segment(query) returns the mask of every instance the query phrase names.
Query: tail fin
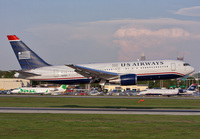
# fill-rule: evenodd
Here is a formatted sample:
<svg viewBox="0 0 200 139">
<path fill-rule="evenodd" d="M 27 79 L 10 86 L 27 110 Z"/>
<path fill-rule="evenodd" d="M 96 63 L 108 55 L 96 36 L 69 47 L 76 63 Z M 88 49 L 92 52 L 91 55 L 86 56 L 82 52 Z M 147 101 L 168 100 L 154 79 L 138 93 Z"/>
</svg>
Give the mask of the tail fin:
<svg viewBox="0 0 200 139">
<path fill-rule="evenodd" d="M 197 85 L 198 84 L 193 84 L 186 90 L 189 91 L 194 91 L 196 89 Z"/>
<path fill-rule="evenodd" d="M 67 85 L 62 85 L 57 89 L 60 91 L 65 91 L 67 89 Z"/>
<path fill-rule="evenodd" d="M 42 59 L 35 53 L 25 44 L 15 35 L 8 35 L 7 37 L 12 47 L 15 54 L 22 69 L 25 70 L 33 69 L 46 66 L 51 66 Z"/>
<path fill-rule="evenodd" d="M 66 90 L 67 89 L 67 85 L 62 85 L 58 88 Z"/>
</svg>

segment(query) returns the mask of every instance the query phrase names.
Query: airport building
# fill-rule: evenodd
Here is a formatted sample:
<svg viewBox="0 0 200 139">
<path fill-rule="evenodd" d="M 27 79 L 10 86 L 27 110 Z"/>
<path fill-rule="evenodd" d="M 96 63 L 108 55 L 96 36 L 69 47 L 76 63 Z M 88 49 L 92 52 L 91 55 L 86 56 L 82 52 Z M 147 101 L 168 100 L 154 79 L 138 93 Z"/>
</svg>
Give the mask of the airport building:
<svg viewBox="0 0 200 139">
<path fill-rule="evenodd" d="M 148 85 L 144 84 L 146 85 L 141 84 L 128 86 L 124 86 L 113 84 L 108 84 L 104 86 L 104 89 L 107 89 L 108 91 L 119 90 L 124 91 L 131 90 L 137 92 L 135 91 L 139 91 L 144 90 L 148 88 Z"/>
<path fill-rule="evenodd" d="M 26 86 L 30 86 L 30 80 L 15 78 L 1 78 L 0 81 L 0 89 L 3 90 L 8 90 L 21 87 Z"/>
</svg>

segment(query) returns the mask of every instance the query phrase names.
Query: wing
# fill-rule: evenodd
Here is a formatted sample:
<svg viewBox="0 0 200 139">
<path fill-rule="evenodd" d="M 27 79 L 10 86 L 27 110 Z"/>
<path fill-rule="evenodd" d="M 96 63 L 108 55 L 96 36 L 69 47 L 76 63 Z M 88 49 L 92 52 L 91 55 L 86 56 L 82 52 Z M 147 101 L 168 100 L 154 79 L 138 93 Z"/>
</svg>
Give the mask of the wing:
<svg viewBox="0 0 200 139">
<path fill-rule="evenodd" d="M 87 78 L 92 77 L 94 79 L 102 79 L 107 80 L 112 79 L 119 76 L 117 73 L 110 72 L 99 70 L 86 67 L 76 65 L 72 64 L 67 64 L 66 66 L 70 67 L 71 68 L 75 69 L 75 73 L 76 72 L 82 75 L 82 76 L 89 77 Z"/>
</svg>

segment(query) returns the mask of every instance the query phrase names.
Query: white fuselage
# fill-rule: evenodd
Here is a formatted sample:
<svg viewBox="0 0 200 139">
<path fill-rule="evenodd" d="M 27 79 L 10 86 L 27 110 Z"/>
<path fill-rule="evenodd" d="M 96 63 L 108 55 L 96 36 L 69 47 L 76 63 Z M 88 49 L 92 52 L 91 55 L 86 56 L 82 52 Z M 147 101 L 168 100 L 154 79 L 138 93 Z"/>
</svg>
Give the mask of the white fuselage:
<svg viewBox="0 0 200 139">
<path fill-rule="evenodd" d="M 61 92 L 65 91 L 65 89 L 59 88 L 54 88 L 40 87 L 21 87 L 17 88 L 11 91 L 11 93 L 21 93 L 36 94 L 51 94 L 57 92 Z"/>
<path fill-rule="evenodd" d="M 124 62 L 108 63 L 92 64 L 80 64 L 79 66 L 85 67 L 101 71 L 116 73 L 120 75 L 127 74 L 136 74 L 137 76 L 138 81 L 147 80 L 168 79 L 176 78 L 185 76 L 193 72 L 194 70 L 195 69 L 188 64 L 182 61 L 178 60 L 153 60 L 151 61 L 146 61 Z M 25 77 L 28 79 L 40 81 L 60 81 L 67 84 L 68 82 L 67 83 L 68 80 L 70 85 L 71 81 L 73 83 L 77 81 L 78 82 L 82 80 L 89 81 L 90 79 L 83 76 L 79 74 L 73 69 L 67 66 L 48 66 L 25 71 L 32 73 L 40 75 L 38 76 Z"/>
<path fill-rule="evenodd" d="M 142 96 L 147 95 L 161 95 L 165 96 L 178 95 L 193 95 L 193 93 L 194 93 L 197 86 L 196 84 L 192 84 L 187 90 L 179 89 L 148 89 L 144 90 L 137 94 Z"/>
<path fill-rule="evenodd" d="M 165 96 L 178 95 L 179 91 L 178 89 L 147 89 L 142 91 L 137 95 L 142 95 L 140 96 L 147 95 L 161 95 Z"/>
</svg>

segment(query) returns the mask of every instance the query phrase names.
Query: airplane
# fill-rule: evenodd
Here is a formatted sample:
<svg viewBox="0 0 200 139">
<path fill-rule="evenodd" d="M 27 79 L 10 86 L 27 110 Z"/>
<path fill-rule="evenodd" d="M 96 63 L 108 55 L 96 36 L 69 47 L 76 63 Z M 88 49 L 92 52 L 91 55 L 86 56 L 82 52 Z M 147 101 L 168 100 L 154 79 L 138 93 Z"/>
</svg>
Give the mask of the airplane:
<svg viewBox="0 0 200 139">
<path fill-rule="evenodd" d="M 197 86 L 197 84 L 192 84 L 187 90 L 179 89 L 179 91 L 178 95 L 193 95 Z"/>
<path fill-rule="evenodd" d="M 179 89 L 148 89 L 144 90 L 137 94 L 138 96 L 151 95 L 158 95 L 167 96 L 182 95 L 192 95 L 194 93 L 197 86 L 197 84 L 192 84 L 187 90 Z"/>
<path fill-rule="evenodd" d="M 36 94 L 51 94 L 63 92 L 66 90 L 66 85 L 62 85 L 58 88 L 54 88 L 40 87 L 21 87 L 11 90 L 10 92 L 14 94 L 17 93 Z"/>
<path fill-rule="evenodd" d="M 171 79 L 186 76 L 194 72 L 194 68 L 187 63 L 179 60 L 154 60 L 142 61 L 122 62 L 104 63 L 82 64 L 68 64 L 61 66 L 54 66 L 49 64 L 42 59 L 15 35 L 8 35 L 7 37 L 11 45 L 20 65 L 23 70 L 16 70 L 15 77 L 28 79 L 35 81 L 42 81 L 61 84 L 82 84 L 99 83 L 102 87 L 107 83 L 111 83 L 123 85 L 136 85 L 137 81 L 152 80 L 156 80 Z"/>
</svg>

